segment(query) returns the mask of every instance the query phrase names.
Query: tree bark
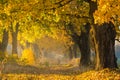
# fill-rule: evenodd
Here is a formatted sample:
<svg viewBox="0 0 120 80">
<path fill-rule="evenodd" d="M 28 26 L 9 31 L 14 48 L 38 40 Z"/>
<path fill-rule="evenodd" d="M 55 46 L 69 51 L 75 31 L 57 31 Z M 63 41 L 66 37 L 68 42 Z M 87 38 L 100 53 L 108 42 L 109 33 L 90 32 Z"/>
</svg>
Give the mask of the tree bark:
<svg viewBox="0 0 120 80">
<path fill-rule="evenodd" d="M 12 28 L 12 54 L 17 54 L 18 53 L 17 50 L 17 40 L 18 30 L 19 24 L 17 23 L 14 31 Z"/>
<path fill-rule="evenodd" d="M 89 38 L 90 24 L 88 23 L 84 26 L 85 30 L 86 31 L 82 30 L 81 29 L 81 34 L 79 43 L 79 47 L 81 52 L 80 65 L 81 66 L 85 66 L 85 67 L 89 66 L 91 62 L 90 57 L 90 44 L 89 46 L 90 42 Z"/>
<path fill-rule="evenodd" d="M 105 23 L 99 26 L 98 25 L 93 27 L 94 29 L 94 39 L 95 43 L 96 57 L 96 64 L 95 68 L 98 70 L 106 68 L 117 68 L 117 63 L 115 55 L 115 42 L 116 32 L 115 27 L 112 23 L 112 22 L 108 23 Z"/>
<path fill-rule="evenodd" d="M 80 36 L 75 32 L 74 27 L 72 24 L 71 22 L 68 26 L 69 26 L 69 30 L 73 33 L 70 35 L 72 38 L 72 39 L 75 43 L 76 44 L 78 45 L 81 53 L 80 63 L 80 67 L 81 66 L 87 67 L 91 62 L 90 57 L 90 52 L 89 39 L 89 38 L 90 24 L 88 23 L 84 26 L 84 30 L 81 29 L 81 33 Z"/>
<path fill-rule="evenodd" d="M 8 43 L 8 31 L 6 30 L 3 31 L 3 36 L 2 41 L 0 45 L 0 51 L 4 53 L 6 50 Z"/>
<path fill-rule="evenodd" d="M 77 58 L 77 48 L 78 48 L 77 44 L 74 44 L 73 46 L 73 50 L 74 58 Z"/>
<path fill-rule="evenodd" d="M 95 10 L 97 10 L 98 5 L 96 4 L 98 3 L 91 0 L 85 0 L 89 3 L 90 9 L 89 14 L 91 18 L 91 25 L 93 30 L 94 42 L 95 46 L 96 58 L 96 64 L 95 68 L 98 70 L 105 68 L 117 68 L 117 64 L 115 54 L 115 50 L 114 46 L 115 44 L 115 40 L 116 32 L 115 27 L 112 23 L 112 22 L 107 23 L 103 23 L 103 24 L 99 26 L 98 24 L 94 24 L 94 18 L 93 13 L 94 15 Z"/>
<path fill-rule="evenodd" d="M 69 56 L 70 60 L 74 58 L 77 58 L 77 44 L 74 43 L 74 44 L 69 47 Z"/>
<path fill-rule="evenodd" d="M 35 55 L 36 59 L 39 58 L 40 54 L 40 49 L 38 44 L 36 43 L 32 43 L 31 46 L 32 44 L 32 49 Z"/>
<path fill-rule="evenodd" d="M 72 47 L 70 45 L 69 50 L 69 58 L 71 61 L 74 57 L 74 56 L 73 53 L 74 55 Z"/>
</svg>

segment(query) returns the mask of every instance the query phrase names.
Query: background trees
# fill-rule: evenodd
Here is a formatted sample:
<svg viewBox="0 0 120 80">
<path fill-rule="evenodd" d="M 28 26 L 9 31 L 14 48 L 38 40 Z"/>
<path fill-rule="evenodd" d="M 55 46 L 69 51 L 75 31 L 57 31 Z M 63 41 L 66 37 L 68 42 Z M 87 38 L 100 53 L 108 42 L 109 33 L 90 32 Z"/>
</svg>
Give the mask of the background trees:
<svg viewBox="0 0 120 80">
<path fill-rule="evenodd" d="M 47 1 L 41 0 L 18 0 L 20 1 L 14 0 L 0 0 L 0 16 L 1 36 L 2 36 L 1 41 L 0 48 L 3 53 L 8 43 L 8 38 L 11 34 L 12 38 L 12 54 L 17 53 L 17 44 L 19 43 L 25 47 L 27 45 L 26 43 L 32 44 L 33 43 L 40 39 L 40 38 L 44 36 L 48 36 L 63 42 L 65 44 L 71 46 L 71 44 L 75 44 L 78 45 L 81 53 L 80 65 L 84 66 L 88 66 L 91 63 L 90 58 L 90 50 L 91 48 L 90 37 L 93 39 L 95 54 L 96 52 L 96 69 L 111 68 L 116 68 L 117 66 L 114 47 L 116 34 L 116 30 L 118 30 L 118 25 L 115 23 L 119 23 L 119 14 L 120 16 L 119 9 L 120 5 L 119 4 L 119 0 L 113 1 L 115 0 L 45 0 Z M 90 36 L 90 32 L 90 31 L 92 32 Z"/>
</svg>

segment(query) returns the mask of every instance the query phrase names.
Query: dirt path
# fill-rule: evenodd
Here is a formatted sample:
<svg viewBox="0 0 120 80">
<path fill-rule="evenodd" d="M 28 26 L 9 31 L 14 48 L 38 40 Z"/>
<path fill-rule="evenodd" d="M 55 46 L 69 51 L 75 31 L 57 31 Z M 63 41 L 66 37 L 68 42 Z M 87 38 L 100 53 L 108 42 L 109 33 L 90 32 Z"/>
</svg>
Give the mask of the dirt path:
<svg viewBox="0 0 120 80">
<path fill-rule="evenodd" d="M 78 66 L 64 65 L 56 65 L 48 67 L 42 67 L 28 66 L 24 66 L 16 64 L 5 64 L 5 67 L 3 71 L 1 72 L 3 73 L 7 73 L 7 74 L 11 73 L 15 74 L 13 73 L 18 74 L 22 74 L 20 73 L 29 74 L 64 74 L 65 75 L 66 74 L 67 75 L 75 73 L 80 73 L 81 70 L 80 70 Z"/>
</svg>

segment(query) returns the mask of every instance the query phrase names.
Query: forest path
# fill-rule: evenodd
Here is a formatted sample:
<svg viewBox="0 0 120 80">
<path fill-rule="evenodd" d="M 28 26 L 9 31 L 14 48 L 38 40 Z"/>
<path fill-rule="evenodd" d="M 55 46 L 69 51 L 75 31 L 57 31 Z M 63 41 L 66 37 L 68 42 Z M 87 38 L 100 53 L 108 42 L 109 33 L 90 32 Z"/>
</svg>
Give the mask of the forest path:
<svg viewBox="0 0 120 80">
<path fill-rule="evenodd" d="M 59 65 L 47 66 L 43 66 L 37 67 L 28 65 L 24 66 L 16 64 L 12 64 L 8 63 L 10 64 L 5 64 L 5 66 L 2 72 L 3 73 L 7 74 L 11 73 L 15 74 L 13 73 L 18 74 L 22 74 L 20 73 L 27 74 L 60 74 L 67 75 L 81 73 L 81 71 L 79 67 L 80 66 L 74 66 L 66 64 L 67 65 Z"/>
</svg>

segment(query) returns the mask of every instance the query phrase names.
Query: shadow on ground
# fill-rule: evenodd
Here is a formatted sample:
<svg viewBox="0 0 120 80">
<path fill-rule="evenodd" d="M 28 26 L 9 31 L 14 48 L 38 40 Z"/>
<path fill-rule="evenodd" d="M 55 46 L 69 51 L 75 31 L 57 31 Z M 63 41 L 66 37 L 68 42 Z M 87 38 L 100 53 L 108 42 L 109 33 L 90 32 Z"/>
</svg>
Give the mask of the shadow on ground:
<svg viewBox="0 0 120 80">
<path fill-rule="evenodd" d="M 30 66 L 28 65 L 24 66 L 16 64 L 9 64 L 11 63 L 7 64 L 9 63 L 5 64 L 4 71 L 3 69 L 2 73 L 7 74 L 12 74 L 10 73 L 15 74 L 58 74 L 65 75 L 69 75 L 73 74 L 71 75 L 76 74 L 74 75 L 78 74 L 82 73 L 82 72 L 90 70 L 91 69 L 86 68 L 86 70 L 84 67 L 80 68 L 78 66 L 66 65 L 56 65 L 48 67 L 40 67 Z"/>
</svg>

